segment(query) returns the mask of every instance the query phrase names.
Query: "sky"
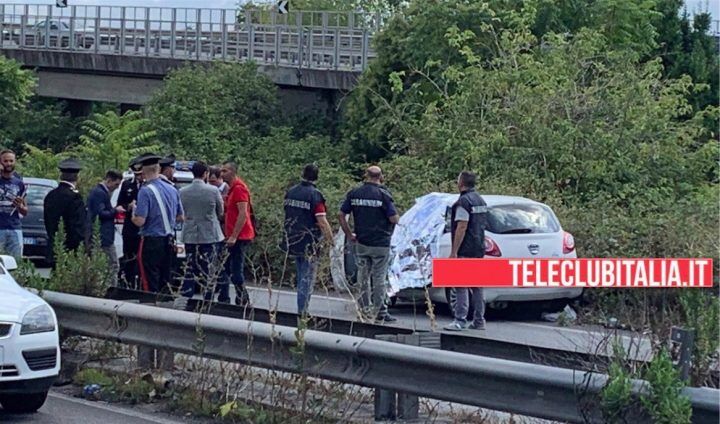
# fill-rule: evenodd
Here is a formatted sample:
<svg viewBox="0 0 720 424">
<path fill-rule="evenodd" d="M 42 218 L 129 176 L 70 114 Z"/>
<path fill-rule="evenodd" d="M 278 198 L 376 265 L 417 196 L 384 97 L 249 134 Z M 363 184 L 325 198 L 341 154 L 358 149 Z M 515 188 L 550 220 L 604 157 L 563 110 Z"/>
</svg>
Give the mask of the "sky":
<svg viewBox="0 0 720 424">
<path fill-rule="evenodd" d="M 239 2 L 244 2 L 247 0 L 68 0 L 69 5 L 101 5 L 124 6 L 176 7 L 180 7 L 195 8 L 199 7 L 206 8 L 236 8 Z M 709 10 L 715 17 L 720 16 L 720 0 L 685 0 L 688 10 L 691 14 L 699 10 L 702 11 Z M 0 3 L 33 4 L 54 4 L 56 0 L 0 0 Z M 256 0 L 257 3 L 262 2 L 268 2 L 273 0 Z"/>
</svg>

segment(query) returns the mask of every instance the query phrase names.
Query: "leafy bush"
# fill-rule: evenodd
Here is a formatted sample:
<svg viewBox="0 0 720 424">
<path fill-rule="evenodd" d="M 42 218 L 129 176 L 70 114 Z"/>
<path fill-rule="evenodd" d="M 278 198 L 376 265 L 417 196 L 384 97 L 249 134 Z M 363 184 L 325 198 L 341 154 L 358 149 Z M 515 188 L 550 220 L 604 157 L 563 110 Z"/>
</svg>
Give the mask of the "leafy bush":
<svg viewBox="0 0 720 424">
<path fill-rule="evenodd" d="M 650 386 L 650 394 L 641 398 L 642 404 L 652 417 L 654 422 L 660 424 L 686 424 L 691 422 L 692 406 L 689 399 L 680 394 L 685 384 L 679 379 L 678 372 L 674 367 L 667 351 L 663 350 L 654 357 L 647 370 L 645 376 Z"/>
<path fill-rule="evenodd" d="M 277 89 L 269 78 L 258 73 L 255 65 L 251 63 L 239 64 L 215 63 L 208 66 L 192 65 L 173 71 L 167 76 L 163 88 L 157 91 L 147 107 L 149 118 L 162 144 L 170 151 L 179 156 L 190 158 L 202 158 L 209 163 L 217 163 L 239 153 L 246 154 L 248 150 L 245 144 L 247 140 L 268 135 L 280 116 L 279 102 L 277 96 Z"/>
</svg>

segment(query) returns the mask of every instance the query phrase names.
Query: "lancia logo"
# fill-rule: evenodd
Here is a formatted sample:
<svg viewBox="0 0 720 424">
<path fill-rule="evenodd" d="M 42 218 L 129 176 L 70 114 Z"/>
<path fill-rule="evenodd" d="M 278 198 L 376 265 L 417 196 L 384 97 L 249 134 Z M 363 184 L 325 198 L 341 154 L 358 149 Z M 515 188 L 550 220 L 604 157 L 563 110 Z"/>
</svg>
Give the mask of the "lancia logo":
<svg viewBox="0 0 720 424">
<path fill-rule="evenodd" d="M 537 255 L 539 252 L 539 245 L 535 244 L 529 244 L 528 247 L 529 252 L 533 255 Z"/>
</svg>

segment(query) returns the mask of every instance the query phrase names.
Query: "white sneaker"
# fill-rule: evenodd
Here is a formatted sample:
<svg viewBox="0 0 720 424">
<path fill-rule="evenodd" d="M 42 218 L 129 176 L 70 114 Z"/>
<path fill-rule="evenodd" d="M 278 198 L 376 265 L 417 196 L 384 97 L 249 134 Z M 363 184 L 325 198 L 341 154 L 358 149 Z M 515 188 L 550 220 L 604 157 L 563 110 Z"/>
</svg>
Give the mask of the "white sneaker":
<svg viewBox="0 0 720 424">
<path fill-rule="evenodd" d="M 448 331 L 461 331 L 465 329 L 466 325 L 463 323 L 456 320 L 455 320 L 443 328 Z"/>
</svg>

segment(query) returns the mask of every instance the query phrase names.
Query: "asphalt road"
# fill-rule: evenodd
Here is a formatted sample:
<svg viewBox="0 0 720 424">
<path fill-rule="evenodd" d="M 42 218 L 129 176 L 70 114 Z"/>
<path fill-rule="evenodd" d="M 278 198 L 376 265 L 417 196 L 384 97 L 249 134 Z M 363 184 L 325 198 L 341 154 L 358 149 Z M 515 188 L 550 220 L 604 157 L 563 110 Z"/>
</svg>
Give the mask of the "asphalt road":
<svg viewBox="0 0 720 424">
<path fill-rule="evenodd" d="M 7 414 L 0 408 L 0 422 L 17 423 L 70 424 L 92 424 L 96 423 L 109 424 L 171 424 L 192 422 L 181 418 L 175 418 L 162 414 L 141 412 L 134 408 L 112 405 L 102 402 L 92 402 L 58 393 L 51 392 L 45 404 L 37 413 L 21 415 Z"/>
</svg>

